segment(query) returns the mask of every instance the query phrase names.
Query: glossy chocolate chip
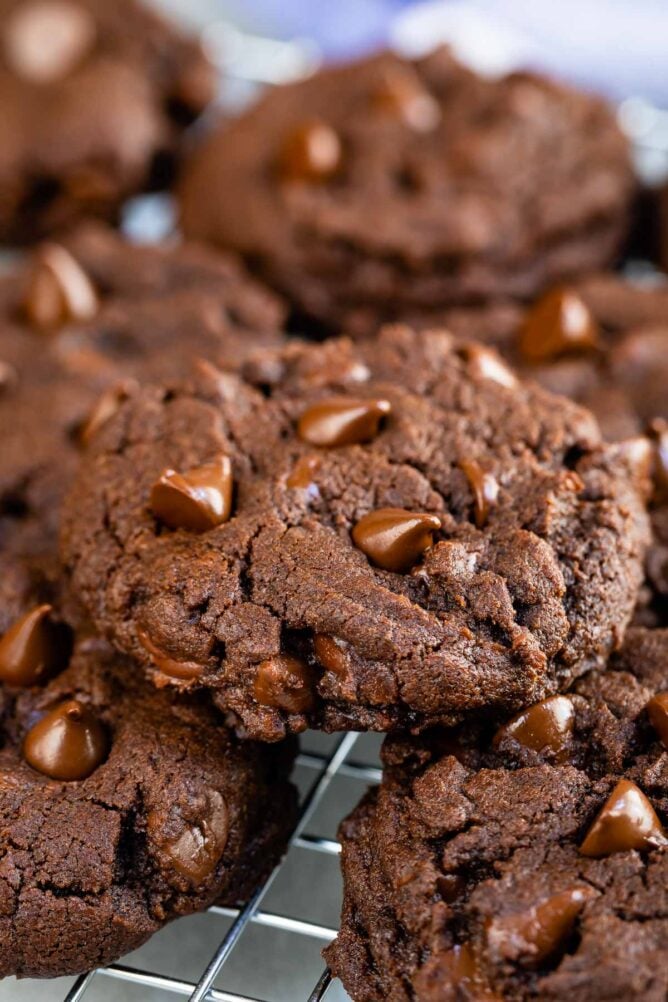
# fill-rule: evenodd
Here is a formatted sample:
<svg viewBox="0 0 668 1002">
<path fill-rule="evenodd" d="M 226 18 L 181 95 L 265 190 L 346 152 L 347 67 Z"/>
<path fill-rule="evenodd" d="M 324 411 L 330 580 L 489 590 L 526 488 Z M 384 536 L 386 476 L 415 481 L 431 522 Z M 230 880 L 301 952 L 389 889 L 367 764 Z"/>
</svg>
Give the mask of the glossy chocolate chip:
<svg viewBox="0 0 668 1002">
<path fill-rule="evenodd" d="M 490 954 L 501 961 L 511 961 L 527 967 L 539 966 L 563 947 L 574 927 L 577 919 L 587 901 L 594 893 L 592 889 L 576 887 L 560 892 L 526 911 L 515 914 L 502 916 L 491 920 L 486 931 Z"/>
<path fill-rule="evenodd" d="M 575 290 L 565 287 L 560 287 L 550 291 L 540 298 L 528 313 L 520 333 L 519 349 L 526 362 L 537 363 L 552 359 L 567 353 L 595 348 L 598 343 L 598 327 L 587 306 Z"/>
<path fill-rule="evenodd" d="M 79 439 L 82 445 L 87 446 L 98 431 L 105 424 L 116 414 L 122 404 L 136 390 L 137 384 L 134 380 L 125 380 L 110 388 L 101 395 L 88 417 L 81 427 L 79 434 Z"/>
<path fill-rule="evenodd" d="M 172 658 L 159 649 L 152 641 L 145 631 L 139 630 L 137 636 L 141 645 L 148 653 L 155 668 L 163 674 L 173 679 L 184 682 L 193 682 L 203 674 L 203 666 L 195 662 L 181 661 Z"/>
<path fill-rule="evenodd" d="M 66 667 L 72 651 L 72 633 L 65 624 L 54 621 L 52 617 L 52 607 L 48 604 L 42 604 L 31 610 L 10 626 L 0 641 L 0 681 L 10 686 L 25 687 L 43 682 Z"/>
<path fill-rule="evenodd" d="M 262 662 L 258 667 L 254 683 L 254 696 L 258 703 L 295 714 L 307 712 L 314 706 L 314 678 L 311 669 L 300 659 L 287 655 L 278 655 Z"/>
<path fill-rule="evenodd" d="M 496 353 L 480 345 L 471 344 L 462 349 L 462 354 L 474 375 L 480 379 L 487 379 L 509 388 L 514 388 L 517 384 L 517 378 L 511 370 Z"/>
<path fill-rule="evenodd" d="M 214 872 L 225 850 L 229 833 L 229 813 L 223 796 L 215 789 L 206 792 L 206 804 L 194 822 L 179 819 L 178 826 L 181 830 L 175 835 L 165 836 L 165 827 L 173 828 L 175 823 L 169 807 L 149 812 L 147 820 L 148 833 L 157 845 L 161 861 L 194 886 L 201 884 Z"/>
<path fill-rule="evenodd" d="M 172 529 L 184 529 L 195 532 L 202 532 L 212 529 L 228 520 L 231 514 L 233 485 L 232 469 L 229 457 L 221 455 L 214 462 L 180 473 L 171 469 L 165 470 L 153 486 L 150 501 L 151 510 L 160 521 Z"/>
<path fill-rule="evenodd" d="M 580 848 L 581 854 L 592 857 L 601 857 L 630 850 L 647 850 L 668 845 L 668 839 L 665 835 L 660 821 L 647 797 L 635 784 L 627 780 L 620 780 L 591 826 Z"/>
<path fill-rule="evenodd" d="M 299 438 L 308 444 L 320 447 L 332 447 L 368 443 L 377 436 L 381 420 L 391 412 L 391 403 L 384 399 L 367 400 L 338 397 L 324 400 L 308 408 L 300 417 L 297 428 Z"/>
<path fill-rule="evenodd" d="M 495 748 L 505 739 L 510 737 L 523 746 L 542 754 L 548 755 L 559 762 L 566 758 L 575 721 L 575 713 L 572 701 L 567 696 L 555 696 L 546 699 L 520 712 L 497 731 L 494 741 Z"/>
<path fill-rule="evenodd" d="M 318 662 L 325 670 L 330 671 L 339 676 L 346 676 L 349 665 L 345 642 L 325 634 L 316 634 L 313 639 L 313 647 L 315 656 Z"/>
<path fill-rule="evenodd" d="M 485 978 L 479 961 L 474 950 L 467 942 L 453 947 L 439 958 L 438 969 L 438 975 L 439 981 L 453 988 L 452 998 L 469 999 L 476 1002 L 500 1002 L 499 997 L 493 992 Z"/>
<path fill-rule="evenodd" d="M 286 482 L 287 487 L 291 489 L 307 490 L 311 493 L 317 493 L 317 485 L 315 481 L 320 464 L 320 459 L 316 456 L 303 456 L 295 465 L 287 477 Z"/>
<path fill-rule="evenodd" d="M 413 512 L 396 508 L 383 508 L 372 512 L 360 519 L 352 530 L 353 542 L 369 559 L 375 565 L 383 569 L 400 573 L 408 571 L 433 544 L 433 534 L 442 527 L 440 518 L 436 514 Z"/>
<path fill-rule="evenodd" d="M 65 248 L 55 244 L 45 244 L 36 252 L 28 274 L 23 302 L 24 311 L 30 324 L 40 330 L 54 330 L 71 321 L 88 321 L 94 317 L 98 308 L 98 298 L 91 282 L 79 264 Z"/>
<path fill-rule="evenodd" d="M 483 528 L 487 523 L 491 509 L 497 502 L 499 487 L 497 480 L 491 473 L 483 471 L 478 462 L 472 459 L 464 459 L 459 462 L 459 466 L 466 477 L 473 495 L 474 503 L 474 518 L 477 528 Z"/>
<path fill-rule="evenodd" d="M 656 695 L 647 703 L 647 710 L 650 721 L 664 747 L 668 750 L 668 692 L 664 692 Z"/>
<path fill-rule="evenodd" d="M 289 180 L 302 180 L 314 182 L 324 181 L 335 175 L 341 166 L 342 150 L 338 135 L 331 127 L 322 121 L 315 120 L 306 123 L 294 130 L 285 140 L 279 158 L 279 169 L 282 176 Z"/>
<path fill-rule="evenodd" d="M 31 767 L 53 779 L 67 781 L 86 779 L 107 758 L 109 743 L 105 729 L 88 708 L 77 700 L 71 699 L 57 706 L 45 715 L 26 735 L 23 747 L 24 757 Z"/>
<path fill-rule="evenodd" d="M 61 0 L 35 0 L 31 2 L 20 4 L 11 12 L 2 28 L 6 61 L 16 74 L 33 83 L 42 84 L 51 83 L 64 77 L 73 71 L 91 49 L 95 41 L 96 27 L 92 14 L 81 5 Z"/>
<path fill-rule="evenodd" d="M 407 67 L 398 66 L 384 74 L 383 79 L 375 86 L 372 96 L 373 105 L 380 111 L 399 119 L 417 132 L 429 132 L 437 126 L 441 118 L 441 111 L 438 102 L 424 87 L 416 74 Z"/>
</svg>

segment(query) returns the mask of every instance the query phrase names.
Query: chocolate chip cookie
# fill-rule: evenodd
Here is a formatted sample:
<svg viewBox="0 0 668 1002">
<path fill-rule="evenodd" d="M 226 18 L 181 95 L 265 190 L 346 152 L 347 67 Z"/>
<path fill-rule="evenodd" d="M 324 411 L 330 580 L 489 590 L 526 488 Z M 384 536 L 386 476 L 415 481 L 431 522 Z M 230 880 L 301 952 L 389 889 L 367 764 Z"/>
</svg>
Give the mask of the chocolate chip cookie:
<svg viewBox="0 0 668 1002">
<path fill-rule="evenodd" d="M 24 242 L 49 234 L 88 214 L 114 218 L 123 199 L 152 183 L 165 184 L 185 126 L 197 116 L 215 92 L 215 75 L 196 42 L 185 37 L 146 6 L 130 0 L 0 0 L 0 119 L 4 125 L 0 158 L 0 240 Z"/>
<path fill-rule="evenodd" d="M 345 890 L 341 932 L 325 957 L 354 1000 L 406 1002 L 498 1002 L 502 999 L 589 1002 L 618 999 L 653 1002 L 668 994 L 668 703 L 668 631 L 633 629 L 605 672 L 587 673 L 570 692 L 538 703 L 498 727 L 434 732 L 419 739 L 389 737 L 384 748 L 385 772 L 381 786 L 368 794 L 340 829 Z"/>
<path fill-rule="evenodd" d="M 0 639 L 0 709 L 3 745 L 0 755 L 0 818 L 4 837 L 0 874 L 0 976 L 48 977 L 76 973 L 107 964 L 140 945 L 169 920 L 204 909 L 215 901 L 233 906 L 247 898 L 261 879 L 270 872 L 284 850 L 295 817 L 296 795 L 287 778 L 295 750 L 289 741 L 276 750 L 248 742 L 241 746 L 206 700 L 151 687 L 131 663 L 112 652 L 104 642 L 90 638 L 80 641 L 70 666 L 50 679 L 63 666 L 43 657 L 55 649 L 44 618 L 33 612 Z"/>
<path fill-rule="evenodd" d="M 374 333 L 380 320 L 400 320 L 498 296 L 529 297 L 549 281 L 603 265 L 612 255 L 624 228 L 632 182 L 628 150 L 610 110 L 597 99 L 528 73 L 516 73 L 498 80 L 483 79 L 458 64 L 447 50 L 443 49 L 412 63 L 389 53 L 324 71 L 309 79 L 273 90 L 245 115 L 215 131 L 188 163 L 181 187 L 181 220 L 185 233 L 240 250 L 268 281 L 289 297 L 300 320 L 337 333 Z"/>
<path fill-rule="evenodd" d="M 643 471 L 623 446 L 604 447 L 590 413 L 539 388 L 523 385 L 494 352 L 438 331 L 421 333 L 399 326 L 385 329 L 373 343 L 334 339 L 319 345 L 294 342 L 282 350 L 260 352 L 243 367 L 243 378 L 204 367 L 189 382 L 144 389 L 132 395 L 93 440 L 65 510 L 61 549 L 72 584 L 100 630 L 145 664 L 158 683 L 209 687 L 219 707 L 231 711 L 250 735 L 271 741 L 310 725 L 330 729 L 416 728 L 533 703 L 604 660 L 621 641 L 639 586 L 648 523 L 639 495 Z"/>
<path fill-rule="evenodd" d="M 84 441 L 111 413 L 138 378 L 165 378 L 187 371 L 194 357 L 209 358 L 224 366 L 236 366 L 254 347 L 279 343 L 283 309 L 274 296 L 246 277 L 234 260 L 191 245 L 168 247 L 134 247 L 103 227 L 89 226 L 78 230 L 65 243 L 44 245 L 21 267 L 0 282 L 0 596 L 0 632 L 24 604 L 24 593 L 36 593 L 41 601 L 53 601 L 57 575 L 55 555 L 60 502 L 76 468 Z"/>
</svg>

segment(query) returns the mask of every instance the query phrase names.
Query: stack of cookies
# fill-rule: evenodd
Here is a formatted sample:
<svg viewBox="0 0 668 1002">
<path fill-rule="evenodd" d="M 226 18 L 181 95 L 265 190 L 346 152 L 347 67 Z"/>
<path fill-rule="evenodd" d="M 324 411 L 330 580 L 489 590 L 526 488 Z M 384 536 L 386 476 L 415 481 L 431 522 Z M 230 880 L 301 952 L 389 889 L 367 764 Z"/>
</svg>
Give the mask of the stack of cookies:
<svg viewBox="0 0 668 1002">
<path fill-rule="evenodd" d="M 276 90 L 183 156 L 183 127 L 208 101 L 211 74 L 195 46 L 128 0 L 9 0 L 0 23 L 0 100 L 22 124 L 0 163 L 0 228 L 9 240 L 48 235 L 0 284 L 0 828 L 0 975 L 57 976 L 112 962 L 179 914 L 244 901 L 280 858 L 294 824 L 297 798 L 289 777 L 300 731 L 386 731 L 383 780 L 342 824 L 344 896 L 341 930 L 325 957 L 355 1002 L 666 999 L 668 979 L 668 286 L 640 287 L 609 270 L 630 216 L 633 181 L 629 152 L 609 109 L 599 100 L 529 74 L 482 80 L 442 50 L 413 63 L 386 53 Z M 165 161 L 183 162 L 177 187 L 184 241 L 133 247 L 91 215 L 114 221 L 126 195 L 150 184 Z"/>
</svg>

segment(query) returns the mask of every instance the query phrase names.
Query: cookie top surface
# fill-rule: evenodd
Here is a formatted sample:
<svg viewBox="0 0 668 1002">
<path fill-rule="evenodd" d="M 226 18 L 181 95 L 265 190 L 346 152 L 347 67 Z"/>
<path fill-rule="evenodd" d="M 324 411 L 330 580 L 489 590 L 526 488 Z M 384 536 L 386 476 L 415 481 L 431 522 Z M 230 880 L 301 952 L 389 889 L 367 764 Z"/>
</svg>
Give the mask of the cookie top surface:
<svg viewBox="0 0 668 1002">
<path fill-rule="evenodd" d="M 220 706 L 233 711 L 250 734 L 270 740 L 309 724 L 331 729 L 416 727 L 534 701 L 602 660 L 621 638 L 639 582 L 647 521 L 637 493 L 638 478 L 619 447 L 600 448 L 599 432 L 588 411 L 519 382 L 493 353 L 438 331 L 421 334 L 403 326 L 385 329 L 373 344 L 334 339 L 321 345 L 292 343 L 282 351 L 260 353 L 245 366 L 245 379 L 201 369 L 189 384 L 142 390 L 123 405 L 94 441 L 65 509 L 62 551 L 75 589 L 100 629 L 146 664 L 160 681 L 209 686 Z"/>
<path fill-rule="evenodd" d="M 242 117 L 219 128 L 190 159 L 181 187 L 181 220 L 186 233 L 241 250 L 304 313 L 340 333 L 351 325 L 374 331 L 379 319 L 402 320 L 412 312 L 497 295 L 530 295 L 551 278 L 605 262 L 621 229 L 631 185 L 628 150 L 611 113 L 601 101 L 530 74 L 514 74 L 496 81 L 480 78 L 456 62 L 446 49 L 413 63 L 388 53 L 324 71 L 307 80 L 275 89 Z"/>
<path fill-rule="evenodd" d="M 0 604 L 0 633 L 10 613 L 8 562 L 16 557 L 28 559 L 37 577 L 51 579 L 60 502 L 77 466 L 83 440 L 93 424 L 106 419 L 135 379 L 164 378 L 188 371 L 194 357 L 209 358 L 224 366 L 237 365 L 255 346 L 279 343 L 283 310 L 275 297 L 248 278 L 231 258 L 189 245 L 160 248 L 131 246 L 103 227 L 82 227 L 62 245 L 47 245 L 0 283 L 0 556 L 4 571 L 3 596 L 8 600 Z M 24 567 L 11 571 L 12 580 L 23 579 L 32 572 Z"/>
<path fill-rule="evenodd" d="M 113 653 L 105 643 L 90 638 L 81 642 L 69 667 L 41 688 L 3 689 L 0 696 L 3 745 L 0 754 L 0 815 L 5 841 L 0 877 L 0 973 L 28 976 L 59 976 L 106 964 L 138 946 L 167 921 L 217 902 L 233 905 L 245 899 L 282 854 L 295 816 L 296 795 L 287 778 L 295 748 L 288 742 L 278 752 L 250 742 L 241 746 L 206 701 L 152 688 L 132 664 Z"/>
<path fill-rule="evenodd" d="M 588 1002 L 617 998 L 654 1002 L 668 993 L 668 974 L 664 960 L 668 942 L 668 632 L 633 629 L 605 672 L 593 672 L 578 680 L 570 692 L 533 707 L 498 730 L 441 732 L 418 738 L 388 738 L 384 748 L 385 771 L 382 785 L 365 799 L 341 827 L 345 892 L 341 934 L 327 953 L 328 962 L 354 999 L 441 1002 L 467 999 L 494 1002 L 504 999 Z"/>
<path fill-rule="evenodd" d="M 122 199 L 159 177 L 151 177 L 156 161 L 173 152 L 185 125 L 203 109 L 215 92 L 214 72 L 197 45 L 136 0 L 1 0 L 0 5 L 0 118 L 4 124 L 0 167 L 3 197 L 0 209 L 0 234 L 4 240 L 28 241 L 64 227 L 83 215 L 112 215 Z"/>
</svg>

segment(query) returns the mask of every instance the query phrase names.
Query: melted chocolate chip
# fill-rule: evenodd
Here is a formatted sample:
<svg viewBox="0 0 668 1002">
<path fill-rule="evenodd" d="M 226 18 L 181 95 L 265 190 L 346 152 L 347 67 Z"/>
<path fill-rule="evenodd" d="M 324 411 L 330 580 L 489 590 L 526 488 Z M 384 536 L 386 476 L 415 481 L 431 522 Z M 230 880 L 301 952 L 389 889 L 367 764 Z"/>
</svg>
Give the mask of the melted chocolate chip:
<svg viewBox="0 0 668 1002">
<path fill-rule="evenodd" d="M 469 944 L 465 943 L 454 947 L 439 958 L 438 969 L 438 981 L 450 985 L 456 990 L 452 998 L 458 998 L 461 991 L 462 997 L 480 1002 L 500 1002 L 499 998 L 491 989 L 485 978 L 478 958 L 473 948 Z"/>
<path fill-rule="evenodd" d="M 334 637 L 324 634 L 316 634 L 313 639 L 313 647 L 315 656 L 318 662 L 324 669 L 332 672 L 339 677 L 347 674 L 348 666 L 348 658 L 345 648 L 345 643 Z"/>
<path fill-rule="evenodd" d="M 162 652 L 151 640 L 144 630 L 138 630 L 138 640 L 150 656 L 155 668 L 163 674 L 180 681 L 187 682 L 193 682 L 203 674 L 203 667 L 196 662 L 184 661 L 179 661 Z"/>
<path fill-rule="evenodd" d="M 560 287 L 547 292 L 529 311 L 520 334 L 519 349 L 524 359 L 529 362 L 536 363 L 555 358 L 567 353 L 592 349 L 598 345 L 598 327 L 585 303 L 575 291 L 566 287 Z"/>
<path fill-rule="evenodd" d="M 152 811 L 147 818 L 148 831 L 159 847 L 160 854 L 166 864 L 194 886 L 201 884 L 213 873 L 223 854 L 227 843 L 229 831 L 229 816 L 225 800 L 217 790 L 209 790 L 206 795 L 206 806 L 194 823 L 182 820 L 180 833 L 174 836 L 165 836 L 163 829 L 165 821 L 160 810 Z M 173 824 L 172 818 L 168 813 L 166 821 Z"/>
<path fill-rule="evenodd" d="M 482 529 L 488 521 L 490 510 L 496 503 L 499 489 L 498 480 L 490 473 L 484 472 L 476 460 L 470 459 L 460 460 L 458 465 L 467 478 L 474 498 L 474 519 L 477 528 Z"/>
<path fill-rule="evenodd" d="M 323 400 L 307 409 L 300 417 L 297 428 L 300 440 L 319 447 L 331 447 L 367 443 L 373 440 L 378 434 L 380 421 L 391 412 L 391 403 L 385 399 L 367 400 L 338 397 Z"/>
<path fill-rule="evenodd" d="M 407 67 L 397 66 L 384 74 L 382 81 L 375 88 L 372 95 L 373 105 L 379 110 L 400 119 L 417 132 L 429 132 L 437 126 L 441 118 L 441 111 L 438 102 L 422 85 L 417 75 Z"/>
<path fill-rule="evenodd" d="M 342 149 L 338 135 L 332 128 L 322 121 L 315 120 L 306 123 L 293 131 L 285 141 L 279 157 L 279 169 L 282 176 L 289 180 L 302 180 L 314 182 L 327 180 L 337 173 L 341 165 L 342 157 Z"/>
<path fill-rule="evenodd" d="M 564 761 L 568 753 L 569 744 L 575 721 L 575 713 L 572 701 L 567 696 L 555 696 L 544 700 L 519 713 L 497 731 L 494 741 L 495 748 L 505 739 L 510 737 L 523 746 L 542 754 L 548 755 L 558 762 Z"/>
<path fill-rule="evenodd" d="M 36 84 L 48 84 L 60 79 L 72 72 L 91 49 L 94 43 L 96 32 L 95 22 L 90 12 L 80 5 L 61 0 L 36 0 L 16 6 L 3 27 L 5 55 L 8 63 L 16 74 Z"/>
<path fill-rule="evenodd" d="M 305 456 L 298 461 L 286 479 L 286 486 L 291 489 L 295 489 L 306 490 L 310 493 L 317 494 L 318 490 L 315 478 L 321 462 L 317 456 Z"/>
<path fill-rule="evenodd" d="M 32 768 L 55 780 L 70 781 L 86 779 L 101 764 L 108 754 L 109 742 L 104 728 L 88 708 L 73 698 L 57 706 L 45 715 L 26 735 L 23 748 L 25 759 Z"/>
<path fill-rule="evenodd" d="M 263 661 L 258 667 L 254 683 L 254 696 L 258 703 L 279 709 L 289 713 L 305 713 L 314 706 L 314 677 L 309 667 L 300 659 L 287 655 L 278 655 L 270 659 Z"/>
<path fill-rule="evenodd" d="M 184 529 L 194 532 L 202 532 L 212 529 L 228 520 L 231 514 L 233 485 L 231 462 L 227 456 L 221 455 L 213 462 L 181 473 L 168 469 L 163 472 L 152 488 L 150 506 L 157 518 L 172 529 Z"/>
<path fill-rule="evenodd" d="M 580 848 L 580 852 L 585 856 L 600 857 L 630 850 L 647 850 L 668 845 L 662 826 L 650 802 L 643 792 L 632 781 L 620 780 L 591 826 Z"/>
<path fill-rule="evenodd" d="M 462 355 L 468 362 L 472 372 L 478 378 L 491 380 L 509 388 L 514 388 L 517 384 L 517 379 L 511 370 L 496 353 L 480 345 L 467 345 L 462 350 Z"/>
<path fill-rule="evenodd" d="M 100 428 L 116 414 L 122 404 L 138 386 L 134 380 L 125 380 L 115 386 L 111 387 L 100 396 L 93 409 L 79 431 L 79 438 L 83 446 L 87 446 Z"/>
<path fill-rule="evenodd" d="M 64 624 L 55 622 L 51 617 L 52 607 L 46 603 L 31 610 L 10 626 L 0 641 L 0 680 L 8 685 L 23 687 L 45 682 L 50 677 L 66 667 L 72 650 L 71 630 Z"/>
<path fill-rule="evenodd" d="M 400 573 L 408 571 L 419 559 L 426 550 L 432 546 L 434 532 L 441 528 L 441 520 L 436 514 L 410 512 L 403 509 L 393 508 L 383 508 L 369 513 L 357 522 L 352 531 L 353 542 L 369 559 L 372 563 L 383 569 Z"/>
<path fill-rule="evenodd" d="M 98 298 L 89 278 L 75 259 L 65 248 L 55 244 L 45 244 L 36 252 L 28 276 L 23 302 L 24 311 L 30 324 L 41 330 L 53 330 L 71 321 L 87 321 L 94 317 L 98 308 Z"/>
<path fill-rule="evenodd" d="M 650 721 L 665 748 L 668 749 L 668 692 L 662 692 L 653 697 L 647 704 L 647 710 Z"/>
<path fill-rule="evenodd" d="M 527 967 L 539 966 L 561 948 L 573 929 L 578 916 L 589 898 L 595 893 L 592 889 L 575 887 L 557 894 L 524 912 L 491 919 L 486 931 L 490 953 L 501 961 L 511 961 Z"/>
</svg>

